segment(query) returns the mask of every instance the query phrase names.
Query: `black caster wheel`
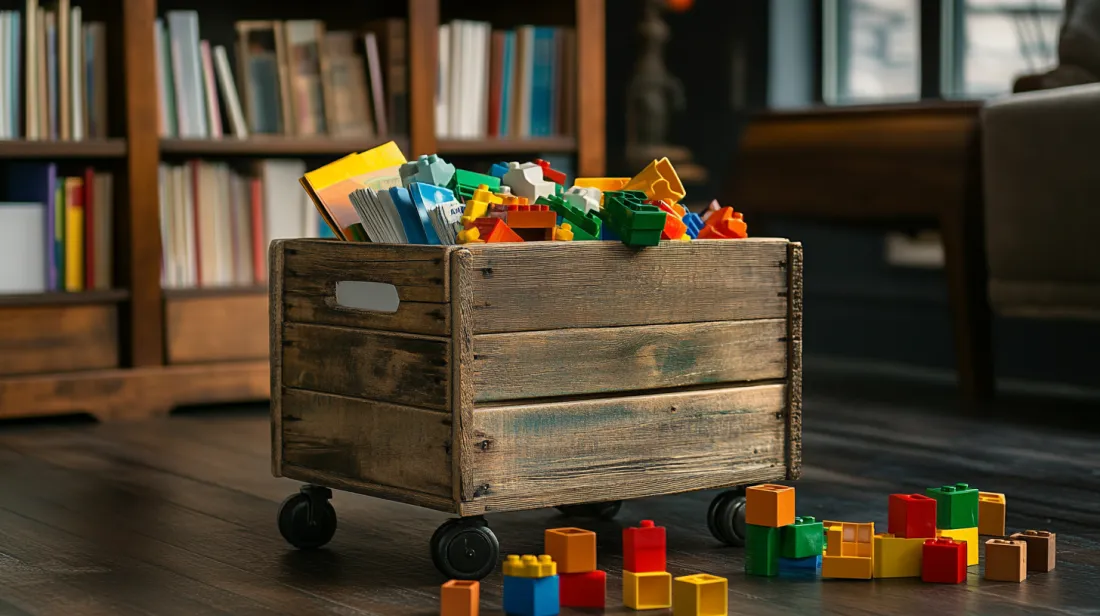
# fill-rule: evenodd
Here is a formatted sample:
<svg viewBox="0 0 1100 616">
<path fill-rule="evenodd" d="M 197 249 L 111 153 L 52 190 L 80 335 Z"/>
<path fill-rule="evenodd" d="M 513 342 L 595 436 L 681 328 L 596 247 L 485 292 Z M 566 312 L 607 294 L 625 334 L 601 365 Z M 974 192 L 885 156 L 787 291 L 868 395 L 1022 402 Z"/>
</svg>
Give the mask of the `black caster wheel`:
<svg viewBox="0 0 1100 616">
<path fill-rule="evenodd" d="M 481 580 L 492 572 L 499 558 L 499 542 L 483 517 L 451 519 L 437 529 L 430 540 L 430 548 L 434 565 L 447 579 L 470 580 Z"/>
<path fill-rule="evenodd" d="M 315 549 L 327 544 L 332 538 L 336 530 L 337 520 L 334 509 L 330 502 L 331 490 L 316 486 L 303 486 L 300 492 L 289 497 L 282 503 L 278 516 L 278 524 L 281 535 L 289 543 L 298 549 Z"/>
<path fill-rule="evenodd" d="M 720 541 L 728 545 L 738 547 L 743 546 L 745 542 L 745 491 L 739 488 L 724 492 L 715 497 L 708 508 L 707 517 L 708 527 L 712 535 Z"/>
<path fill-rule="evenodd" d="M 621 509 L 622 501 L 611 501 L 600 503 L 590 503 L 571 505 L 564 505 L 556 508 L 565 516 L 583 518 L 596 518 L 608 520 L 613 519 Z"/>
</svg>

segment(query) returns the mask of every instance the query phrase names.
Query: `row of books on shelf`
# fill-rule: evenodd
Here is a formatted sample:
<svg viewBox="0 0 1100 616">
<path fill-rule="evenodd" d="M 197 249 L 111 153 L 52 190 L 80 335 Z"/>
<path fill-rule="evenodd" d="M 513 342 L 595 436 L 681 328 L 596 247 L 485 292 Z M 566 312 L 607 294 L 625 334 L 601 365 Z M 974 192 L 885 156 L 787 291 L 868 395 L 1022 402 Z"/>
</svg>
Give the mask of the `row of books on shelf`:
<svg viewBox="0 0 1100 616">
<path fill-rule="evenodd" d="M 0 202 L 0 293 L 78 292 L 88 290 L 103 290 L 112 288 L 113 204 L 113 179 L 111 174 L 87 167 L 82 175 L 62 176 L 55 163 L 11 163 L 5 171 L 4 202 Z"/>
<path fill-rule="evenodd" d="M 435 118 L 437 137 L 472 139 L 504 137 L 524 138 L 574 134 L 576 115 L 576 37 L 574 28 L 537 26 L 521 26 L 513 30 L 494 30 L 489 22 L 457 20 L 439 26 L 438 68 Z"/>
<path fill-rule="evenodd" d="M 26 11 L 0 11 L 0 139 L 55 140 L 79 140 L 108 137 L 106 24 L 99 22 L 85 22 L 80 6 L 70 6 L 69 0 L 60 0 L 49 8 L 40 7 L 37 0 L 26 0 Z"/>
<path fill-rule="evenodd" d="M 267 248 L 273 239 L 308 237 L 334 237 L 298 181 L 306 172 L 306 164 L 301 160 L 266 159 L 252 162 L 244 168 L 236 168 L 223 161 L 192 160 L 182 164 L 161 164 L 159 171 L 161 232 L 162 236 L 162 287 L 169 288 L 245 286 L 267 283 Z"/>
<path fill-rule="evenodd" d="M 389 134 L 408 134 L 407 103 L 406 19 L 396 18 L 374 20 L 354 29 L 329 30 L 318 20 L 236 21 L 237 42 L 230 49 L 201 38 L 198 11 L 170 11 L 155 23 L 160 136 L 199 139 L 230 137 L 245 138 L 252 134 L 304 136 L 360 137 L 368 139 Z M 230 55 L 236 56 L 235 75 Z"/>
</svg>

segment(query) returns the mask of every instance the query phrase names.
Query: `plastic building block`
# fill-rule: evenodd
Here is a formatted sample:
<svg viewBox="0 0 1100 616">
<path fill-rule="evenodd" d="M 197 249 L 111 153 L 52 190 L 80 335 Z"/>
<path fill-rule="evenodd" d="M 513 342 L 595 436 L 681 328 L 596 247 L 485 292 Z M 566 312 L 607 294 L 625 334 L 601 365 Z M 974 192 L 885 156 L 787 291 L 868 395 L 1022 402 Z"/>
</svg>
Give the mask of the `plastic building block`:
<svg viewBox="0 0 1100 616">
<path fill-rule="evenodd" d="M 596 570 L 596 534 L 591 531 L 579 528 L 565 527 L 561 528 L 546 529 L 544 533 L 544 550 L 557 564 L 559 573 L 578 573 Z"/>
<path fill-rule="evenodd" d="M 531 555 L 525 555 L 521 556 L 512 554 L 507 556 L 502 568 L 504 576 L 540 578 L 557 575 L 557 564 L 553 558 L 547 554 L 537 556 Z"/>
<path fill-rule="evenodd" d="M 560 612 L 559 602 L 559 578 L 555 576 L 537 578 L 527 577 L 517 577 L 505 575 L 503 587 L 503 610 L 507 616 L 555 616 Z"/>
<path fill-rule="evenodd" d="M 985 492 L 978 492 L 978 533 L 982 535 L 1001 537 L 1006 534 L 1005 518 L 1006 514 L 1006 501 L 1005 494 Z"/>
<path fill-rule="evenodd" d="M 604 194 L 604 206 L 602 211 L 604 226 L 611 227 L 624 244 L 632 246 L 656 246 L 659 242 L 667 214 L 655 206 L 643 204 L 644 194 L 636 191 L 612 191 Z"/>
<path fill-rule="evenodd" d="M 972 527 L 963 529 L 936 529 L 937 537 L 944 537 L 953 539 L 958 542 L 965 542 L 967 549 L 967 566 L 977 565 L 979 561 L 979 536 L 977 527 Z"/>
<path fill-rule="evenodd" d="M 656 526 L 652 520 L 641 520 L 639 527 L 628 527 L 623 529 L 622 537 L 623 549 L 623 569 L 637 573 L 664 571 L 666 567 L 666 529 L 662 526 Z"/>
<path fill-rule="evenodd" d="M 598 189 L 591 187 L 587 187 L 573 186 L 563 193 L 562 198 L 570 205 L 579 210 L 586 212 L 594 212 L 600 209 L 602 201 L 602 192 Z"/>
<path fill-rule="evenodd" d="M 778 576 L 778 562 L 780 550 L 781 530 L 777 527 L 746 524 L 745 529 L 745 574 L 760 576 Z"/>
<path fill-rule="evenodd" d="M 501 179 L 493 176 L 460 169 L 456 169 L 451 181 L 446 187 L 465 200 L 471 198 L 475 190 L 479 189 L 481 185 L 485 185 L 490 191 L 496 192 L 501 187 Z"/>
<path fill-rule="evenodd" d="M 988 580 L 1014 582 L 1022 582 L 1027 577 L 1027 545 L 1024 541 L 1018 540 L 993 538 L 985 541 L 985 569 L 984 578 Z"/>
<path fill-rule="evenodd" d="M 826 539 L 825 556 L 839 556 L 869 558 L 873 556 L 874 523 L 860 523 L 823 521 L 823 525 L 826 529 Z"/>
<path fill-rule="evenodd" d="M 475 227 L 479 232 L 479 238 L 484 240 L 485 243 L 504 242 L 521 242 L 525 240 L 518 235 L 502 220 L 498 218 L 482 218 L 475 220 Z"/>
<path fill-rule="evenodd" d="M 822 565 L 822 554 L 817 555 L 804 558 L 786 558 L 780 557 L 778 561 L 779 577 L 817 577 L 820 573 Z"/>
<path fill-rule="evenodd" d="M 505 220 L 510 228 L 526 241 L 549 241 L 553 239 L 553 230 L 557 222 L 557 214 L 545 205 L 509 205 Z"/>
<path fill-rule="evenodd" d="M 507 162 L 500 162 L 494 163 L 490 166 L 488 174 L 494 177 L 503 178 L 504 174 L 507 172 L 508 168 Z"/>
<path fill-rule="evenodd" d="M 714 199 L 709 203 L 707 208 L 701 216 L 701 220 L 705 223 L 709 220 L 710 217 L 722 209 L 722 207 L 716 199 Z"/>
<path fill-rule="evenodd" d="M 921 577 L 921 562 L 924 538 L 907 538 L 897 537 L 891 534 L 875 534 L 873 542 L 873 578 Z"/>
<path fill-rule="evenodd" d="M 978 527 L 978 490 L 970 487 L 964 483 L 958 483 L 953 485 L 947 485 L 937 488 L 926 488 L 926 495 L 937 500 L 937 529 L 952 529 Z"/>
<path fill-rule="evenodd" d="M 509 186 L 514 195 L 524 197 L 532 202 L 541 197 L 555 196 L 556 192 L 553 182 L 544 179 L 542 169 L 538 164 L 530 162 L 525 163 L 509 162 L 507 171 L 501 180 L 503 184 Z"/>
<path fill-rule="evenodd" d="M 703 573 L 674 578 L 672 590 L 672 610 L 673 616 L 726 616 L 728 612 L 728 582 L 726 578 Z"/>
<path fill-rule="evenodd" d="M 624 605 L 635 610 L 642 610 L 659 609 L 671 607 L 671 574 L 665 571 L 635 572 L 623 569 L 623 588 L 622 593 Z"/>
<path fill-rule="evenodd" d="M 654 160 L 624 186 L 622 190 L 638 190 L 643 192 L 651 199 L 658 199 L 673 202 L 680 202 L 686 194 L 682 183 L 668 158 L 664 157 L 658 160 Z"/>
<path fill-rule="evenodd" d="M 479 581 L 451 580 L 441 586 L 441 616 L 479 616 Z"/>
<path fill-rule="evenodd" d="M 560 599 L 560 605 L 564 607 L 587 608 L 604 608 L 606 603 L 606 571 L 595 570 L 578 573 L 559 573 Z"/>
<path fill-rule="evenodd" d="M 486 243 L 485 240 L 481 239 L 479 229 L 475 226 L 470 226 L 472 227 L 459 231 L 457 234 L 457 244 L 465 244 Z"/>
<path fill-rule="evenodd" d="M 1027 570 L 1035 572 L 1049 572 L 1055 568 L 1056 560 L 1056 534 L 1048 531 L 1027 530 L 1023 533 L 1014 533 L 1009 538 L 1013 540 L 1023 540 L 1027 546 Z"/>
<path fill-rule="evenodd" d="M 469 228 L 477 218 L 485 217 L 488 215 L 489 207 L 493 204 L 498 204 L 502 203 L 502 199 L 490 191 L 487 185 L 481 184 L 473 192 L 470 198 L 465 201 L 465 209 L 461 220 L 464 227 Z"/>
<path fill-rule="evenodd" d="M 535 159 L 533 162 L 542 168 L 542 176 L 544 180 L 551 181 L 563 187 L 566 182 L 566 177 L 565 173 L 552 169 L 549 162 L 542 159 Z"/>
<path fill-rule="evenodd" d="M 572 184 L 577 187 L 594 188 L 598 190 L 602 193 L 610 191 L 621 191 L 632 178 L 600 177 L 588 177 L 586 178 L 576 178 Z"/>
<path fill-rule="evenodd" d="M 907 538 L 935 538 L 937 501 L 930 497 L 918 494 L 893 494 L 889 496 L 888 507 L 888 532 L 896 537 Z"/>
<path fill-rule="evenodd" d="M 734 211 L 732 207 L 724 207 L 706 220 L 705 226 L 699 233 L 697 239 L 742 239 L 747 237 L 747 225 L 744 221 L 741 213 Z"/>
<path fill-rule="evenodd" d="M 829 579 L 871 579 L 873 575 L 873 557 L 845 556 L 836 556 L 824 555 L 822 559 L 821 577 Z"/>
<path fill-rule="evenodd" d="M 823 524 L 812 517 L 796 517 L 793 524 L 781 528 L 781 550 L 780 554 L 782 558 L 797 559 L 823 554 L 824 534 Z"/>
<path fill-rule="evenodd" d="M 594 240 L 599 238 L 603 220 L 595 213 L 599 210 L 587 211 L 575 207 L 565 199 L 561 197 L 539 198 L 535 204 L 546 205 L 560 217 L 563 222 L 568 222 L 572 227 L 575 240 Z"/>
<path fill-rule="evenodd" d="M 699 232 L 704 228 L 705 224 L 698 214 L 691 212 L 687 212 L 682 219 L 686 226 L 686 234 L 690 236 L 693 239 L 697 239 Z"/>
<path fill-rule="evenodd" d="M 563 223 L 562 225 L 554 225 L 552 239 L 554 241 L 573 241 L 574 235 L 570 223 Z"/>
<path fill-rule="evenodd" d="M 966 578 L 966 546 L 949 538 L 938 538 L 933 540 L 927 538 L 922 545 L 921 579 L 925 582 L 955 584 L 963 583 Z"/>
<path fill-rule="evenodd" d="M 661 235 L 661 239 L 672 240 L 677 240 L 686 234 L 687 228 L 685 223 L 681 220 L 681 216 L 673 206 L 662 200 L 646 201 L 647 204 L 654 205 L 666 213 L 665 225 Z"/>
<path fill-rule="evenodd" d="M 791 487 L 773 484 L 762 484 L 746 488 L 745 520 L 747 524 L 760 526 L 781 527 L 790 525 L 795 523 L 795 490 Z"/>
<path fill-rule="evenodd" d="M 399 173 L 403 186 L 408 187 L 412 182 L 417 182 L 445 187 L 449 184 L 455 172 L 455 167 L 435 154 L 419 156 L 417 160 L 400 165 Z"/>
</svg>

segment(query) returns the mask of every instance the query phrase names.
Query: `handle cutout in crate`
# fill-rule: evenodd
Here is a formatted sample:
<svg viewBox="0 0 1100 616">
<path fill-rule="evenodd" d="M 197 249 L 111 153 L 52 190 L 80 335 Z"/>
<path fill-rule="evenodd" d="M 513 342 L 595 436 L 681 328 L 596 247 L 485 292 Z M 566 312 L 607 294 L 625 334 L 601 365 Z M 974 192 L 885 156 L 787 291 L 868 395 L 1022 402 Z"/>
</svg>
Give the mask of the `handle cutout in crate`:
<svg viewBox="0 0 1100 616">
<path fill-rule="evenodd" d="M 365 311 L 383 313 L 396 313 L 400 303 L 397 289 L 393 284 L 365 281 L 338 281 L 335 287 L 336 302 L 340 306 Z"/>
</svg>

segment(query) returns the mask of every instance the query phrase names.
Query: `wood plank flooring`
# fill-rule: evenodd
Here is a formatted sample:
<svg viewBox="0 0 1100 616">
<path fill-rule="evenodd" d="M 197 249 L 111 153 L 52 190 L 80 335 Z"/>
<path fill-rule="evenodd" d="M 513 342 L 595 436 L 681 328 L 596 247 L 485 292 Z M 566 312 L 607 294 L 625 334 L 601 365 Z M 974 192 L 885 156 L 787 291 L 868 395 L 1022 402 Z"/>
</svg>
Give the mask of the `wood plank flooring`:
<svg viewBox="0 0 1100 616">
<path fill-rule="evenodd" d="M 429 536 L 446 517 L 435 512 L 344 493 L 334 497 L 340 527 L 328 548 L 307 554 L 286 546 L 274 525 L 278 506 L 299 484 L 270 476 L 268 421 L 265 408 L 235 408 L 135 423 L 39 425 L 0 425 L 0 614 L 5 615 L 352 615 L 438 615 L 438 577 L 426 550 Z M 729 577 L 731 614 L 1100 614 L 1100 447 L 1095 434 L 958 418 L 914 405 L 869 403 L 822 395 L 808 397 L 805 406 L 805 475 L 796 483 L 799 513 L 829 519 L 872 521 L 884 531 L 887 494 L 960 481 L 1007 495 L 1009 529 L 1039 528 L 1057 531 L 1058 567 L 1049 574 L 1033 574 L 1022 584 L 986 582 L 974 566 L 964 586 L 927 585 L 914 580 L 854 581 L 799 581 L 745 577 L 742 550 L 719 546 L 706 531 L 705 512 L 713 493 L 697 493 L 626 503 L 617 520 L 609 522 L 572 521 L 547 510 L 489 516 L 504 553 L 538 552 L 544 527 L 582 525 L 599 532 L 599 566 L 609 571 L 609 614 L 633 613 L 621 605 L 621 527 L 649 518 L 668 527 L 668 569 L 675 575 L 706 572 Z M 500 570 L 482 584 L 482 613 L 500 614 Z"/>
</svg>

